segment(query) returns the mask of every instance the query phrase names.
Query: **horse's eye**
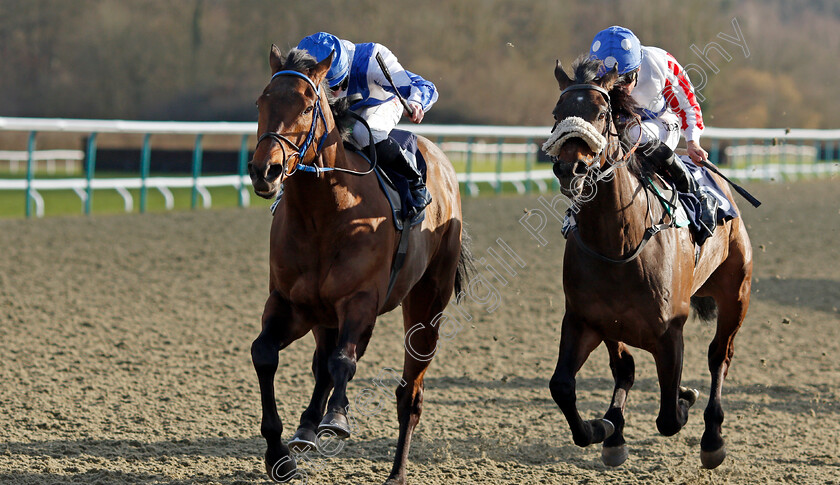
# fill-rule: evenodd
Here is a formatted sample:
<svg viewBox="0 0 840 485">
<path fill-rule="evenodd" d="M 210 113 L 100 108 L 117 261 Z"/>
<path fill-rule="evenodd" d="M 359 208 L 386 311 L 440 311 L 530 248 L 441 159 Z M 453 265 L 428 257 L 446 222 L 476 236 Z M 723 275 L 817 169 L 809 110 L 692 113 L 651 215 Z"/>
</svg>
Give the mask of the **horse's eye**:
<svg viewBox="0 0 840 485">
<path fill-rule="evenodd" d="M 600 114 L 599 112 L 598 119 L 600 120 L 604 120 L 606 116 L 607 115 L 603 112 L 601 112 Z"/>
<path fill-rule="evenodd" d="M 313 111 L 313 106 L 309 106 L 304 110 L 304 114 L 307 114 Z"/>
</svg>

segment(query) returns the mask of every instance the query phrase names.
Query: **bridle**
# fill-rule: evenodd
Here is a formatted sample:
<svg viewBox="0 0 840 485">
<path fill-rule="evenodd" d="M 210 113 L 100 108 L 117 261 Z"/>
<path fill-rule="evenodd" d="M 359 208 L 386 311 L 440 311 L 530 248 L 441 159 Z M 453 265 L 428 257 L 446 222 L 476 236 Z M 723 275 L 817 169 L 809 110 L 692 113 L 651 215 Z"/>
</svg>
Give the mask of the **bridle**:
<svg viewBox="0 0 840 485">
<path fill-rule="evenodd" d="M 259 135 L 255 148 L 256 149 L 264 139 L 270 139 L 276 141 L 283 151 L 282 171 L 281 176 L 284 178 L 292 175 L 299 170 L 305 172 L 319 174 L 330 171 L 337 171 L 357 175 L 367 175 L 375 169 L 375 156 L 370 170 L 361 172 L 337 167 L 326 167 L 313 165 L 320 153 L 329 134 L 327 122 L 321 103 L 321 90 L 308 76 L 298 71 L 290 70 L 281 70 L 274 74 L 269 82 L 279 76 L 294 76 L 305 80 L 314 91 L 316 96 L 312 114 L 312 121 L 307 135 L 303 143 L 299 146 L 283 134 L 271 130 Z M 313 146 L 317 125 L 319 118 L 323 124 L 324 130 L 316 146 L 312 165 L 303 164 L 305 153 Z M 292 171 L 288 173 L 287 168 L 294 157 L 299 158 Z M 294 152 L 287 156 L 286 145 L 292 147 Z"/>
<path fill-rule="evenodd" d="M 295 143 L 286 136 L 278 132 L 268 131 L 259 136 L 255 148 L 256 149 L 264 139 L 271 139 L 277 142 L 283 151 L 282 176 L 287 177 L 299 170 L 305 171 L 318 172 L 320 167 L 309 166 L 303 164 L 304 156 L 313 143 L 318 120 L 322 120 L 324 131 L 315 150 L 315 159 L 318 156 L 328 135 L 326 119 L 321 106 L 320 88 L 307 76 L 300 72 L 292 70 L 280 70 L 272 76 L 271 80 L 279 76 L 296 76 L 306 81 L 313 89 L 316 95 L 311 124 L 306 138 L 300 146 Z M 298 162 L 292 172 L 287 172 L 287 168 L 294 157 L 298 157 Z M 292 147 L 294 152 L 287 156 L 286 145 Z"/>
<path fill-rule="evenodd" d="M 606 123 L 605 128 L 600 134 L 606 139 L 620 136 L 614 122 L 612 110 L 611 99 L 608 91 L 602 87 L 594 84 L 574 84 L 564 89 L 560 95 L 561 99 L 567 92 L 578 91 L 595 91 L 602 95 L 607 104 Z M 607 143 L 601 151 L 591 163 L 586 163 L 588 169 L 593 166 L 596 160 L 600 159 L 600 166 L 611 165 L 605 170 L 601 171 L 597 178 L 596 182 L 608 176 L 617 167 L 628 161 L 640 144 L 642 135 L 640 130 L 639 136 L 635 143 L 624 155 L 620 160 L 611 160 L 607 153 L 611 143 Z M 634 115 L 638 122 L 640 123 L 640 116 Z M 555 122 L 555 129 L 559 122 Z M 615 131 L 610 129 L 615 127 Z"/>
<path fill-rule="evenodd" d="M 576 225 L 572 229 L 573 236 L 581 250 L 593 257 L 601 261 L 612 264 L 626 264 L 636 259 L 653 236 L 663 230 L 674 226 L 676 220 L 672 216 L 669 224 L 662 221 L 647 228 L 644 233 L 642 240 L 633 252 L 621 258 L 612 258 L 602 255 L 586 245 L 582 239 Z M 600 154 L 596 154 L 595 160 L 587 164 L 587 178 L 594 172 L 593 180 L 589 183 L 594 184 L 611 176 L 615 170 L 629 160 L 641 143 L 642 131 L 640 125 L 639 136 L 634 145 L 618 160 L 611 160 L 607 154 L 611 143 L 606 143 Z M 609 94 L 607 90 L 599 86 L 591 84 L 575 84 L 564 89 L 561 93 L 560 98 L 569 91 L 591 90 L 600 93 L 607 103 L 607 124 L 601 133 L 608 141 L 610 137 L 618 137 L 619 133 L 613 120 L 611 103 Z M 590 170 L 599 158 L 601 163 L 596 170 Z M 647 203 L 648 216 L 652 216 L 649 197 Z M 640 117 L 635 114 L 636 122 L 640 123 Z M 600 169 L 606 164 L 610 165 L 605 169 Z M 610 127 L 615 127 L 616 131 L 611 131 Z"/>
</svg>

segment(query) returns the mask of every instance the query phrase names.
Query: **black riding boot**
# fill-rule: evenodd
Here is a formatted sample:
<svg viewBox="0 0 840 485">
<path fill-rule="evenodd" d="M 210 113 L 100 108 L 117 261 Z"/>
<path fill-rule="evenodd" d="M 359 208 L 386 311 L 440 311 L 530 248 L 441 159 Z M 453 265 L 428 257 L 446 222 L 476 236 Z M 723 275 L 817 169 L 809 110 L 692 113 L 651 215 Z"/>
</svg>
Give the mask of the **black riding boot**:
<svg viewBox="0 0 840 485">
<path fill-rule="evenodd" d="M 401 148 L 397 142 L 389 137 L 375 145 L 377 157 L 377 162 L 382 164 L 390 168 L 407 179 L 411 195 L 414 200 L 415 209 L 411 215 L 411 219 L 431 202 L 431 197 L 423 180 L 422 174 L 405 157 Z"/>
<path fill-rule="evenodd" d="M 697 182 L 685 166 L 682 161 L 676 159 L 674 152 L 664 143 L 656 141 L 651 144 L 659 143 L 654 148 L 650 146 L 645 152 L 650 159 L 654 161 L 658 169 L 663 171 L 674 183 L 676 189 L 682 192 L 690 193 L 696 196 L 700 203 L 701 207 L 700 221 L 710 235 L 713 233 L 716 223 L 717 199 L 701 190 Z"/>
</svg>

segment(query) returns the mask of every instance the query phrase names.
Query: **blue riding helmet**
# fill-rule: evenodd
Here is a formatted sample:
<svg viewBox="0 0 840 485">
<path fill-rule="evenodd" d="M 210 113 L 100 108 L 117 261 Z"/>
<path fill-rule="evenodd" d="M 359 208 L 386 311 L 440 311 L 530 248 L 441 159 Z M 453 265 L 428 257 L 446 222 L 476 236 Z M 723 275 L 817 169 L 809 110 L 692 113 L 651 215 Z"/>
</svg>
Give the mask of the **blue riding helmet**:
<svg viewBox="0 0 840 485">
<path fill-rule="evenodd" d="M 347 49 L 343 46 L 341 41 L 334 35 L 324 32 L 320 32 L 306 37 L 301 40 L 297 47 L 299 49 L 306 50 L 319 62 L 323 61 L 335 50 L 335 55 L 327 75 L 326 79 L 330 88 L 334 88 L 340 84 L 347 76 L 350 68 Z"/>
<path fill-rule="evenodd" d="M 642 60 L 642 52 L 639 39 L 628 29 L 618 26 L 613 26 L 599 32 L 594 38 L 590 50 L 590 58 L 600 60 L 604 63 L 598 74 L 602 75 L 611 69 L 617 64 L 618 68 L 618 74 L 622 75 L 635 70 L 639 68 Z"/>
</svg>

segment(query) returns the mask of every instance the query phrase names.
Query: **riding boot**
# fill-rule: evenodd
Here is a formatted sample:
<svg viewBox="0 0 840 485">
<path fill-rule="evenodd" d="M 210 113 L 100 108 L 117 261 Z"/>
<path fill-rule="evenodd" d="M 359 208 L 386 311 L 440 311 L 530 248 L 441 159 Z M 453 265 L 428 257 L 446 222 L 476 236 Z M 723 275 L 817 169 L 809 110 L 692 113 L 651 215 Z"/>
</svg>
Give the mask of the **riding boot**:
<svg viewBox="0 0 840 485">
<path fill-rule="evenodd" d="M 401 148 L 397 142 L 389 137 L 382 141 L 375 144 L 377 157 L 377 161 L 392 169 L 407 180 L 411 196 L 414 201 L 414 207 L 410 214 L 411 219 L 431 202 L 431 197 L 427 189 L 422 176 L 418 169 L 407 160 Z"/>
<path fill-rule="evenodd" d="M 676 189 L 682 192 L 695 195 L 701 206 L 700 222 L 711 236 L 716 225 L 717 199 L 702 190 L 695 179 L 682 161 L 678 160 L 673 151 L 665 143 L 654 141 L 646 152 L 650 158 L 673 182 Z"/>
</svg>

